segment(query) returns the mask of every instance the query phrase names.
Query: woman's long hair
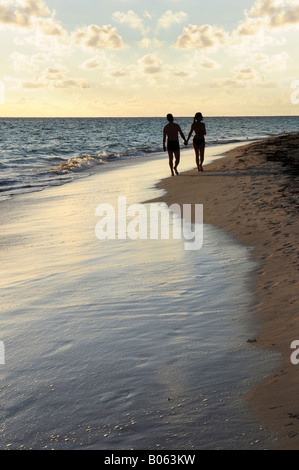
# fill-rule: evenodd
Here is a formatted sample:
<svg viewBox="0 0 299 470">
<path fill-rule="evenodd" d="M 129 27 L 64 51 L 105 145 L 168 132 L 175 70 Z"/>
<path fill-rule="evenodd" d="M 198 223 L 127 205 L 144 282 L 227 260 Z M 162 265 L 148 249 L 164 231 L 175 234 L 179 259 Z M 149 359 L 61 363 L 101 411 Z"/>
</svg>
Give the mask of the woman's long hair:
<svg viewBox="0 0 299 470">
<path fill-rule="evenodd" d="M 202 113 L 198 112 L 199 113 L 196 113 L 193 121 L 194 125 L 198 120 L 202 119 Z"/>
</svg>

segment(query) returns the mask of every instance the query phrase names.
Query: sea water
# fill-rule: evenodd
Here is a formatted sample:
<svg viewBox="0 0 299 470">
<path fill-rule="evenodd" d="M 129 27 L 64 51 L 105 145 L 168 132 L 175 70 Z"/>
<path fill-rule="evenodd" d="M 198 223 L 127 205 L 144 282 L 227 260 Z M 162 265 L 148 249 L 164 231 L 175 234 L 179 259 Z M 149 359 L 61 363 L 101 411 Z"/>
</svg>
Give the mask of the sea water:
<svg viewBox="0 0 299 470">
<path fill-rule="evenodd" d="M 166 122 L 165 118 L 66 118 L 46 118 L 42 119 L 26 118 L 7 119 L 0 118 L 0 199 L 27 192 L 38 191 L 46 187 L 61 185 L 80 177 L 88 175 L 118 160 L 124 165 L 132 159 L 145 159 L 155 153 L 162 151 L 162 129 Z M 218 146 L 228 143 L 242 143 L 299 130 L 299 116 L 285 117 L 209 117 L 204 119 L 207 129 L 206 146 Z M 192 117 L 176 118 L 187 138 L 192 121 Z"/>
<path fill-rule="evenodd" d="M 246 393 L 258 381 L 265 377 L 277 364 L 277 355 L 254 348 L 246 341 L 257 333 L 256 300 L 251 291 L 252 274 L 257 265 L 251 259 L 251 250 L 241 245 L 221 230 L 209 225 L 204 227 L 204 245 L 197 253 L 184 251 L 182 240 L 97 240 L 94 230 L 96 225 L 95 208 L 102 203 L 114 204 L 119 195 L 127 195 L 129 204 L 148 200 L 163 194 L 153 186 L 168 169 L 167 159 L 162 155 L 149 160 L 131 160 L 126 166 L 120 162 L 97 174 L 66 185 L 20 196 L 1 203 L 1 260 L 2 274 L 1 339 L 5 343 L 6 364 L 0 368 L 0 444 L 1 448 L 66 449 L 154 449 L 261 449 L 273 447 L 272 438 L 254 416 L 246 403 Z M 194 155 L 184 165 L 194 166 Z M 207 160 L 214 155 L 207 150 Z"/>
</svg>

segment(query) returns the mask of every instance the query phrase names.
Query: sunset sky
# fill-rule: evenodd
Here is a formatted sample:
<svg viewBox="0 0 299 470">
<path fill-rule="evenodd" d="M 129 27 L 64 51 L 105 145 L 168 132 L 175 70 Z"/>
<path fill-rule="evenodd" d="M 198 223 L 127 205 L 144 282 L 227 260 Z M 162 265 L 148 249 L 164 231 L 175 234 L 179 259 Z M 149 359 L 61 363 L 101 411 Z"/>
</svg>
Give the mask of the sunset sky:
<svg viewBox="0 0 299 470">
<path fill-rule="evenodd" d="M 206 116 L 255 115 L 298 115 L 299 105 L 291 104 L 292 83 L 299 79 L 298 54 L 299 0 L 47 0 L 0 0 L 0 36 L 1 40 L 0 85 L 0 117 L 27 116 L 99 117 L 104 116 L 164 116 L 169 111 L 178 116 L 189 116 L 199 110 Z"/>
</svg>

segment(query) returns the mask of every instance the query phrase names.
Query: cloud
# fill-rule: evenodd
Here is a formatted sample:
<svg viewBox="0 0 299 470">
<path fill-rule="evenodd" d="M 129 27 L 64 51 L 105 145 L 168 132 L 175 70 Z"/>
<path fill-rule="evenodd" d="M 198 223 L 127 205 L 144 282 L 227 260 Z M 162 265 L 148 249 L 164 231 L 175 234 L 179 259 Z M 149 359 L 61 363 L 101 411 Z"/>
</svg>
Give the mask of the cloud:
<svg viewBox="0 0 299 470">
<path fill-rule="evenodd" d="M 21 8 L 24 12 L 26 14 L 34 16 L 46 16 L 50 14 L 50 10 L 49 9 L 43 0 L 19 0 L 18 4 L 19 3 Z"/>
<path fill-rule="evenodd" d="M 77 29 L 72 35 L 72 40 L 75 45 L 81 46 L 85 48 L 98 49 L 108 48 L 113 49 L 123 49 L 125 46 L 123 39 L 118 34 L 116 28 L 109 25 L 100 26 L 94 24 Z"/>
<path fill-rule="evenodd" d="M 158 28 L 162 28 L 166 29 L 170 27 L 173 24 L 178 24 L 183 22 L 187 19 L 188 15 L 184 12 L 182 11 L 175 13 L 174 14 L 171 10 L 167 10 L 161 17 L 158 22 Z"/>
<path fill-rule="evenodd" d="M 118 11 L 113 14 L 113 20 L 118 22 L 119 23 L 126 23 L 133 29 L 138 29 L 140 30 L 142 34 L 146 34 L 149 30 L 146 30 L 144 26 L 143 21 L 134 11 L 130 10 L 126 13 L 125 13 Z"/>
<path fill-rule="evenodd" d="M 0 11 L 0 25 L 7 27 L 21 28 L 33 31 L 34 35 L 30 37 L 15 38 L 15 42 L 19 45 L 34 45 L 37 47 L 51 50 L 55 50 L 59 54 L 63 54 L 66 50 L 70 51 L 72 44 L 79 45 L 86 48 L 97 49 L 105 48 L 118 49 L 122 49 L 124 45 L 123 39 L 117 34 L 117 30 L 109 25 L 100 26 L 95 24 L 80 27 L 70 34 L 55 17 L 56 13 L 55 10 L 50 10 L 43 0 L 1 0 Z"/>
<path fill-rule="evenodd" d="M 257 71 L 253 67 L 242 64 L 238 65 L 233 68 L 234 75 L 234 79 L 238 81 L 253 81 L 258 79 L 259 75 Z"/>
<path fill-rule="evenodd" d="M 277 10 L 278 4 L 280 4 L 280 8 L 284 2 L 275 0 L 257 0 L 254 4 L 249 13 L 255 16 L 261 16 L 270 15 L 274 14 Z"/>
<path fill-rule="evenodd" d="M 31 80 L 33 81 L 22 81 L 20 84 L 21 88 L 26 89 L 33 89 L 46 88 L 46 84 L 42 82 Z"/>
<path fill-rule="evenodd" d="M 257 0 L 251 9 L 250 14 L 255 17 L 266 17 L 269 26 L 274 28 L 283 26 L 294 25 L 299 24 L 299 5 L 297 0 Z"/>
<path fill-rule="evenodd" d="M 191 24 L 183 29 L 183 33 L 177 40 L 176 44 L 176 48 L 180 49 L 195 48 L 199 48 L 203 49 L 214 48 L 225 45 L 229 42 L 229 35 L 224 29 L 209 25 L 208 24 L 200 26 L 192 25 Z"/>
<path fill-rule="evenodd" d="M 202 57 L 202 58 L 198 60 L 198 63 L 199 67 L 209 69 L 216 69 L 220 68 L 220 65 L 216 62 L 213 60 L 206 57 Z"/>
<path fill-rule="evenodd" d="M 209 86 L 211 88 L 244 88 L 246 85 L 247 84 L 236 79 L 230 79 L 224 78 L 226 79 L 221 79 L 212 81 Z"/>
<path fill-rule="evenodd" d="M 153 75 L 157 74 L 161 72 L 162 64 L 161 60 L 156 56 L 153 54 L 147 54 L 138 61 L 141 71 L 145 74 L 149 75 Z"/>
<path fill-rule="evenodd" d="M 7 26 L 11 26 L 21 28 L 28 28 L 32 27 L 34 18 L 48 16 L 50 13 L 50 11 L 43 0 L 8 0 L 0 5 L 0 24 Z"/>
<path fill-rule="evenodd" d="M 84 89 L 89 88 L 89 85 L 87 81 L 81 79 L 71 78 L 70 78 L 66 76 L 66 77 L 53 81 L 53 88 L 60 89 L 73 88 L 77 88 Z"/>
<path fill-rule="evenodd" d="M 249 18 L 247 15 L 246 19 L 241 22 L 238 26 L 233 33 L 233 35 L 239 37 L 252 36 L 258 34 L 265 24 L 263 20 L 261 19 Z"/>
<path fill-rule="evenodd" d="M 270 57 L 266 57 L 264 60 L 264 65 L 262 66 L 262 70 L 268 72 L 277 71 L 275 70 L 281 71 L 286 70 L 287 66 L 287 62 L 289 58 L 289 54 L 285 53 L 287 52 L 283 52 Z"/>
<path fill-rule="evenodd" d="M 49 17 L 51 18 L 41 18 L 35 19 L 34 24 L 44 35 L 49 36 L 58 36 L 67 38 L 68 34 L 61 24 L 61 23 L 54 19 L 54 17 Z"/>
<path fill-rule="evenodd" d="M 97 69 L 102 67 L 106 64 L 105 63 L 102 56 L 101 58 L 98 54 L 97 56 L 91 58 L 82 63 L 79 67 L 83 69 L 89 70 L 92 69 Z"/>
<path fill-rule="evenodd" d="M 146 10 L 144 12 L 144 17 L 151 20 L 152 19 L 152 15 Z"/>
<path fill-rule="evenodd" d="M 128 72 L 119 70 L 114 70 L 116 71 L 112 71 L 108 74 L 112 77 L 115 78 L 121 78 L 126 77 L 130 74 Z"/>
<path fill-rule="evenodd" d="M 245 10 L 245 19 L 241 21 L 235 33 L 241 35 L 254 35 L 263 28 L 270 29 L 289 28 L 295 26 L 299 27 L 299 5 L 297 0 L 257 0 L 254 4 L 249 12 Z"/>
<path fill-rule="evenodd" d="M 16 52 L 15 52 L 10 56 L 13 61 L 13 65 L 15 70 L 18 71 L 26 71 L 31 72 L 39 70 L 39 67 L 33 62 L 35 61 L 34 57 L 29 57 L 23 54 Z"/>
<path fill-rule="evenodd" d="M 232 69 L 233 75 L 232 77 L 215 80 L 210 83 L 210 88 L 242 88 L 246 87 L 269 88 L 273 88 L 277 87 L 277 83 L 275 81 L 267 79 L 262 75 L 253 67 L 249 65 L 243 63 L 237 65 Z"/>
<path fill-rule="evenodd" d="M 160 48 L 162 44 L 162 42 L 155 38 L 151 38 L 145 37 L 138 43 L 140 49 L 149 49 Z"/>
<path fill-rule="evenodd" d="M 38 89 L 43 88 L 52 89 L 58 89 L 77 88 L 84 89 L 89 88 L 89 83 L 85 80 L 68 76 L 66 67 L 59 65 L 55 67 L 49 67 L 44 70 L 39 76 L 37 76 L 32 80 L 24 80 L 19 82 L 18 88 L 27 89 Z"/>
</svg>

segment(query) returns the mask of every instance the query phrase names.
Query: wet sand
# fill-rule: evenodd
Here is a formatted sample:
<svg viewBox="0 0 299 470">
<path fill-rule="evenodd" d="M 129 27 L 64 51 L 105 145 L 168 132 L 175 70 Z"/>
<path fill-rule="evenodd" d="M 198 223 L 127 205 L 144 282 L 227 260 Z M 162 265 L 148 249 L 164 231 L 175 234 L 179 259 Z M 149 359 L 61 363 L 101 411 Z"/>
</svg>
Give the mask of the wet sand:
<svg viewBox="0 0 299 470">
<path fill-rule="evenodd" d="M 167 203 L 196 204 L 204 204 L 204 224 L 213 224 L 231 233 L 240 241 L 247 246 L 253 247 L 253 255 L 258 264 L 254 281 L 257 303 L 256 308 L 261 322 L 261 326 L 255 338 L 247 338 L 253 347 L 278 351 L 282 356 L 280 368 L 251 390 L 248 396 L 248 400 L 257 417 L 266 425 L 273 436 L 273 441 L 277 449 L 299 449 L 299 405 L 298 401 L 299 381 L 299 365 L 293 365 L 291 361 L 291 343 L 299 338 L 298 281 L 298 236 L 299 232 L 298 219 L 298 203 L 299 133 L 271 138 L 231 150 L 225 158 L 204 166 L 204 173 L 193 170 L 185 172 L 178 177 L 171 177 L 161 181 L 157 186 L 168 192 L 159 200 Z"/>
</svg>

